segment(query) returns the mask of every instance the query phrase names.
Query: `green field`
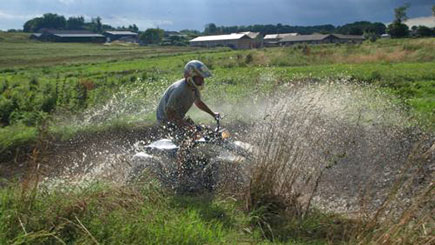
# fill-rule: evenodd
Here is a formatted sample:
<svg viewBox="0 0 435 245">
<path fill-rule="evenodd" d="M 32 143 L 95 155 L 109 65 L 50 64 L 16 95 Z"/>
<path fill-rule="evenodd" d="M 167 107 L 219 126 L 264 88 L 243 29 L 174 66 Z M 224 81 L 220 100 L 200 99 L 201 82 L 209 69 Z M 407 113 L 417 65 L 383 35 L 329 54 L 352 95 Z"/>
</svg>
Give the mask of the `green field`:
<svg viewBox="0 0 435 245">
<path fill-rule="evenodd" d="M 0 72 L 0 123 L 1 127 L 0 152 L 34 140 L 37 134 L 35 128 L 42 122 L 58 114 L 76 114 L 105 104 L 115 95 L 120 93 L 124 95 L 135 90 L 135 96 L 126 96 L 131 108 L 141 108 L 145 112 L 138 115 L 132 115 L 131 111 L 123 114 L 116 112 L 116 122 L 125 121 L 132 123 L 152 120 L 155 104 L 165 87 L 180 77 L 183 66 L 189 59 L 200 59 L 210 66 L 215 76 L 208 81 L 208 89 L 205 94 L 207 100 L 214 104 L 224 101 L 230 104 L 272 89 L 275 85 L 308 79 L 321 81 L 327 79 L 346 78 L 356 82 L 375 84 L 386 89 L 397 96 L 411 112 L 419 115 L 429 128 L 433 128 L 435 101 L 435 57 L 435 39 L 381 40 L 356 46 L 340 45 L 301 46 L 242 51 L 220 50 L 193 50 L 187 47 L 166 47 L 106 46 L 99 44 L 76 44 L 44 43 L 26 40 L 21 34 L 13 39 L 2 38 L 0 48 L 0 67 L 4 67 Z M 75 129 L 61 130 L 69 133 L 79 130 L 76 125 L 62 125 Z M 59 125 L 53 124 L 52 129 L 56 132 Z M 106 124 L 110 124 L 111 118 L 105 118 Z M 95 128 L 99 125 L 85 125 L 89 128 Z M 20 41 L 12 42 L 20 37 Z"/>
<path fill-rule="evenodd" d="M 15 165 L 20 153 L 26 156 L 35 145 L 46 140 L 67 140 L 80 133 L 91 134 L 119 128 L 147 127 L 155 122 L 154 116 L 156 104 L 166 87 L 181 77 L 184 64 L 191 59 L 199 59 L 208 65 L 214 76 L 206 81 L 205 101 L 228 117 L 230 122 L 242 121 L 249 122 L 249 111 L 239 112 L 236 107 L 245 108 L 291 84 L 319 84 L 339 81 L 373 88 L 386 96 L 406 114 L 416 126 L 431 134 L 435 128 L 435 38 L 425 39 L 382 40 L 357 45 L 332 45 L 279 47 L 254 50 L 198 49 L 187 47 L 163 47 L 120 45 L 43 43 L 29 40 L 25 34 L 0 33 L 0 161 Z M 116 244 L 149 242 L 155 244 L 271 243 L 321 244 L 330 243 L 375 243 L 390 231 L 386 227 L 366 225 L 335 215 L 323 214 L 316 211 L 307 216 L 278 219 L 282 213 L 268 212 L 267 204 L 253 209 L 246 208 L 243 197 L 236 199 L 225 195 L 213 197 L 178 197 L 152 186 L 120 188 L 102 184 L 73 192 L 39 192 L 28 186 L 14 186 L 0 189 L 0 243 L 26 244 L 35 243 L 67 243 L 88 244 L 97 241 Z M 387 241 L 394 243 L 405 237 L 407 242 L 427 241 L 428 236 L 411 229 L 397 229 L 393 233 L 399 238 Z M 207 118 L 193 111 L 195 120 L 207 123 Z M 270 214 L 278 221 L 269 223 Z M 36 160 L 34 151 L 30 159 Z"/>
<path fill-rule="evenodd" d="M 59 65 L 65 65 L 89 63 L 114 62 L 120 60 L 127 60 L 177 54 L 197 50 L 189 47 L 142 47 L 132 44 L 114 44 L 110 45 L 79 43 L 48 43 L 28 40 L 29 34 L 17 33 L 13 34 L 0 32 L 0 55 L 0 70 L 5 69 L 9 69 L 19 67 L 35 67 Z"/>
</svg>

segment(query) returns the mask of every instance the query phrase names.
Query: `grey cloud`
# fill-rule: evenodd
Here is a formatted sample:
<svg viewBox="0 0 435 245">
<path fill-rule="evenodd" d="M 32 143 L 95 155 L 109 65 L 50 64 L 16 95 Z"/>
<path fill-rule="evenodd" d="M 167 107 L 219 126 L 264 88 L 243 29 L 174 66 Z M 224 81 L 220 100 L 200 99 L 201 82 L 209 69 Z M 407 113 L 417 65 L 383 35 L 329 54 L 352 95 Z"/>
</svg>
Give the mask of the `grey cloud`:
<svg viewBox="0 0 435 245">
<path fill-rule="evenodd" d="M 135 23 L 142 29 L 158 26 L 165 29 L 177 30 L 186 28 L 202 30 L 205 24 L 212 22 L 221 25 L 279 24 L 304 25 L 329 24 L 339 25 L 360 20 L 387 22 L 392 21 L 394 8 L 406 2 L 411 2 L 411 7 L 408 12 L 409 17 L 426 16 L 431 15 L 431 7 L 435 0 L 272 0 L 189 0 L 126 0 L 122 1 L 116 0 L 17 0 L 13 1 L 7 0 L 0 0 L 0 12 L 10 15 L 23 16 L 39 16 L 44 13 L 51 12 L 67 16 L 78 16 L 93 17 L 100 16 L 104 23 L 115 25 L 126 25 Z M 24 21 L 18 18 L 14 21 L 8 18 L 7 24 L 0 14 L 0 29 L 7 29 L 6 24 L 13 28 L 22 27 Z"/>
</svg>

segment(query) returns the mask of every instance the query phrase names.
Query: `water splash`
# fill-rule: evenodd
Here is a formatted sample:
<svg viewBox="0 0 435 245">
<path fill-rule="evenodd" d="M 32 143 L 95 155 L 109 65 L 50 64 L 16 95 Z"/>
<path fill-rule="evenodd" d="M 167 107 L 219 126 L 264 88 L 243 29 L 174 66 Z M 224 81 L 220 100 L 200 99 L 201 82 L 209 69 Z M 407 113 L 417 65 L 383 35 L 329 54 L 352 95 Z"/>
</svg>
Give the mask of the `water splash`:
<svg viewBox="0 0 435 245">
<path fill-rule="evenodd" d="M 251 175 L 260 188 L 266 188 L 263 182 L 269 182 L 269 191 L 284 198 L 293 198 L 308 205 L 313 201 L 318 207 L 337 212 L 360 212 L 363 201 L 366 208 L 373 210 L 381 205 L 403 171 L 408 171 L 411 176 L 420 168 L 409 168 L 411 156 L 420 154 L 428 150 L 435 140 L 432 136 L 418 130 L 418 123 L 410 118 L 399 105 L 394 103 L 392 98 L 377 88 L 366 85 L 351 83 L 345 79 L 318 84 L 288 84 L 286 89 L 276 94 L 264 113 L 263 119 L 254 126 L 251 140 L 258 146 Z M 428 170 L 434 166 L 433 152 L 431 159 L 423 164 Z M 420 175 L 427 182 L 433 171 Z"/>
<path fill-rule="evenodd" d="M 232 113 L 241 113 L 236 122 L 226 122 L 237 131 L 237 137 L 256 146 L 252 162 L 242 167 L 229 168 L 227 173 L 237 172 L 244 176 L 254 176 L 256 169 L 267 171 L 278 170 L 272 177 L 275 192 L 290 196 L 294 194 L 301 203 L 312 202 L 319 207 L 329 210 L 346 213 L 360 211 L 363 205 L 375 207 L 380 205 L 399 176 L 408 170 L 410 176 L 422 168 L 403 169 L 409 163 L 411 155 L 426 152 L 429 157 L 423 165 L 427 171 L 418 176 L 423 183 L 433 178 L 434 162 L 434 153 L 429 150 L 433 146 L 434 136 L 418 130 L 418 122 L 412 119 L 394 99 L 377 88 L 343 79 L 321 82 L 287 83 L 279 87 L 279 91 L 248 102 L 237 110 L 231 109 Z M 142 141 L 147 144 L 159 137 L 151 129 L 141 135 L 118 133 L 84 140 L 79 143 L 72 142 L 53 158 L 53 162 L 59 162 L 62 169 L 48 178 L 47 182 L 53 183 L 60 179 L 69 184 L 80 185 L 89 181 L 102 180 L 124 184 L 128 178 L 127 172 L 131 167 L 130 157 L 141 150 L 137 142 Z M 139 89 L 132 92 L 118 94 L 104 107 L 85 113 L 85 124 L 93 124 L 130 113 L 138 115 L 152 110 L 156 107 L 133 102 L 130 96 L 135 97 L 143 92 Z M 228 186 L 239 186 L 238 190 L 246 189 L 249 182 L 234 175 L 229 174 L 223 178 Z M 232 108 L 222 103 L 221 108 Z M 241 121 L 244 117 L 248 121 Z"/>
</svg>

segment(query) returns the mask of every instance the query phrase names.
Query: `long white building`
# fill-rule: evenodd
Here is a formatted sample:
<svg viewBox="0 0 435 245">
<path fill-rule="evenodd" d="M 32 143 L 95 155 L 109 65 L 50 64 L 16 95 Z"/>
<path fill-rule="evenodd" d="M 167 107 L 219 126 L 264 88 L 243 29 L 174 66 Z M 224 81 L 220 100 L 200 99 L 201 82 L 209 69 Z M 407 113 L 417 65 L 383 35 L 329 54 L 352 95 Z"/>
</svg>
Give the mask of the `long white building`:
<svg viewBox="0 0 435 245">
<path fill-rule="evenodd" d="M 223 35 L 219 35 L 201 36 L 195 38 L 189 41 L 191 46 L 198 47 L 229 47 L 235 49 L 245 49 L 256 48 L 261 45 L 261 37 L 259 33 L 249 32 L 244 32 L 242 33 L 235 33 Z"/>
</svg>

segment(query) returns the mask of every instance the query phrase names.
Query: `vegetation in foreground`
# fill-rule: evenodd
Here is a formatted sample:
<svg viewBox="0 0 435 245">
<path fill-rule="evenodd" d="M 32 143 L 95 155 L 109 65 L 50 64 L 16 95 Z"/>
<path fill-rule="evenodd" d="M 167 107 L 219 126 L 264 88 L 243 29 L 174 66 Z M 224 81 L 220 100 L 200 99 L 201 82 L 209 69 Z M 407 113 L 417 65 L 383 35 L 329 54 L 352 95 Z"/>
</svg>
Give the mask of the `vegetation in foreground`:
<svg viewBox="0 0 435 245">
<path fill-rule="evenodd" d="M 230 197 L 214 197 L 209 195 L 191 196 L 179 196 L 163 192 L 152 185 L 144 187 L 126 187 L 104 186 L 99 183 L 80 191 L 62 192 L 61 191 L 41 192 L 16 186 L 0 189 L 0 197 L 2 201 L 0 205 L 0 243 L 5 244 L 42 244 L 57 243 L 96 244 L 100 243 L 109 244 L 211 244 L 222 243 L 229 244 L 252 243 L 271 243 L 264 234 L 266 227 L 260 228 L 256 224 L 260 210 L 250 213 L 244 210 L 242 202 Z M 345 235 L 341 239 L 349 239 L 342 228 L 347 226 L 351 227 L 351 221 L 347 224 L 333 223 L 345 221 L 340 218 L 328 215 L 315 214 L 301 222 L 289 220 L 285 222 L 286 226 L 282 231 L 294 229 L 292 233 L 275 242 L 314 243 L 324 243 L 330 239 L 336 239 L 340 236 Z"/>
<path fill-rule="evenodd" d="M 190 196 L 178 196 L 153 184 L 123 187 L 99 184 L 73 190 L 48 190 L 38 187 L 38 180 L 30 177 L 21 185 L 4 184 L 4 188 L 0 189 L 0 242 L 16 244 L 34 243 L 76 243 L 80 244 L 99 243 L 182 243 L 190 244 L 219 243 L 289 243 L 314 244 L 335 243 L 386 244 L 399 243 L 412 244 L 433 242 L 432 228 L 433 222 L 432 211 L 433 184 L 429 185 L 411 199 L 411 203 L 395 216 L 384 216 L 390 204 L 397 200 L 395 187 L 375 215 L 347 218 L 327 214 L 301 206 L 295 201 L 291 186 L 282 186 L 281 175 L 282 163 L 286 164 L 284 150 L 267 156 L 276 161 L 259 161 L 248 185 L 238 193 Z M 153 122 L 147 116 L 153 113 L 153 105 L 166 85 L 178 78 L 184 62 L 195 57 L 204 60 L 217 75 L 208 82 L 207 99 L 216 104 L 225 100 L 230 104 L 246 102 L 246 98 L 255 99 L 260 95 L 274 90 L 284 84 L 291 84 L 294 80 L 311 82 L 346 77 L 349 81 L 371 83 L 399 96 L 399 103 L 407 103 L 411 112 L 420 109 L 409 102 L 415 99 L 423 99 L 421 112 L 431 121 L 433 117 L 434 50 L 433 39 L 399 41 L 391 40 L 354 46 L 341 45 L 305 46 L 247 51 L 220 51 L 213 53 L 190 53 L 158 58 L 86 64 L 4 69 L 0 75 L 2 85 L 2 105 L 12 105 L 13 110 L 3 110 L 3 124 L 1 135 L 2 153 L 17 145 L 27 145 L 43 133 L 60 132 L 65 135 L 68 128 L 91 129 L 114 125 L 132 125 L 142 122 Z M 43 123 L 51 116 L 54 124 L 47 126 Z M 72 120 L 76 114 L 80 120 Z M 66 120 L 58 115 L 66 115 Z M 33 156 L 35 164 L 38 158 Z"/>
<path fill-rule="evenodd" d="M 248 183 L 237 186 L 227 183 L 231 191 L 223 189 L 215 193 L 199 193 L 188 195 L 175 194 L 147 178 L 140 182 L 131 185 L 121 186 L 102 182 L 80 186 L 67 186 L 63 188 L 49 189 L 39 182 L 40 177 L 36 168 L 18 185 L 9 183 L 0 189 L 0 243 L 5 244 L 161 244 L 285 244 L 431 244 L 433 237 L 431 231 L 433 223 L 432 215 L 434 187 L 430 183 L 412 196 L 409 203 L 401 207 L 401 211 L 392 213 L 390 209 L 403 201 L 400 194 L 406 193 L 416 180 L 421 181 L 419 176 L 397 179 L 382 204 L 377 210 L 365 212 L 363 205 L 359 214 L 347 217 L 318 210 L 298 200 L 301 195 L 296 179 L 304 178 L 303 165 L 309 159 L 303 150 L 292 155 L 288 150 L 299 147 L 297 139 L 276 149 L 271 147 L 276 143 L 270 139 L 275 139 L 280 142 L 289 140 L 282 133 L 293 126 L 283 129 L 267 124 L 269 131 L 263 133 L 260 144 L 264 144 L 266 150 L 261 152 L 254 159 L 251 174 Z M 307 177 L 305 184 L 316 189 L 319 177 L 314 174 Z M 418 155 L 410 157 L 409 163 L 418 166 L 427 160 Z M 34 167 L 38 165 L 38 153 L 34 152 Z M 316 113 L 308 118 L 318 120 Z"/>
<path fill-rule="evenodd" d="M 269 118 L 255 127 L 251 134 L 261 151 L 256 151 L 249 162 L 248 180 L 225 178 L 225 185 L 214 193 L 199 193 L 188 195 L 180 195 L 158 185 L 156 176 L 141 178 L 140 182 L 124 186 L 102 183 L 78 185 L 72 183 L 52 189 L 39 181 L 38 166 L 45 163 L 42 142 L 32 155 L 33 168 L 29 169 L 29 174 L 20 185 L 8 185 L 0 190 L 0 242 L 18 244 L 75 243 L 79 244 L 100 243 L 112 244 L 129 243 L 167 244 L 242 243 L 338 244 L 430 244 L 433 239 L 431 231 L 434 189 L 432 183 L 432 173 L 424 172 L 431 163 L 431 135 L 408 132 L 400 110 L 393 104 L 384 103 L 384 95 L 374 88 L 348 82 L 343 84 L 317 84 L 279 92 L 287 96 L 277 96 L 276 104 L 267 111 Z M 310 205 L 319 186 L 336 183 L 321 181 L 322 174 L 340 164 L 339 169 L 355 162 L 367 168 L 380 163 L 386 167 L 400 165 L 398 171 L 403 173 L 391 181 L 384 182 L 388 190 L 375 210 L 368 208 L 371 196 L 370 190 L 365 190 L 367 194 L 361 197 L 359 211 L 348 216 L 342 216 L 318 210 Z M 384 158 L 374 158 L 375 152 L 381 152 Z M 406 157 L 396 156 L 397 151 L 409 149 L 401 155 Z M 357 168 L 352 171 L 369 173 Z M 243 171 L 243 166 L 234 168 Z M 362 176 L 352 176 L 356 179 Z"/>
<path fill-rule="evenodd" d="M 0 189 L 0 243 L 5 244 L 180 244 L 282 244 L 430 244 L 433 239 L 431 235 L 431 217 L 414 216 L 418 205 L 427 205 L 433 190 L 426 191 L 415 204 L 403 212 L 398 223 L 392 218 L 382 221 L 365 217 L 351 218 L 312 210 L 298 214 L 296 206 L 290 206 L 279 196 L 272 196 L 256 178 L 248 196 L 242 198 L 235 196 L 206 194 L 189 196 L 180 196 L 167 192 L 152 184 L 119 187 L 100 184 L 96 183 L 87 187 L 69 191 L 36 189 L 32 182 L 19 186 L 14 185 Z"/>
</svg>

